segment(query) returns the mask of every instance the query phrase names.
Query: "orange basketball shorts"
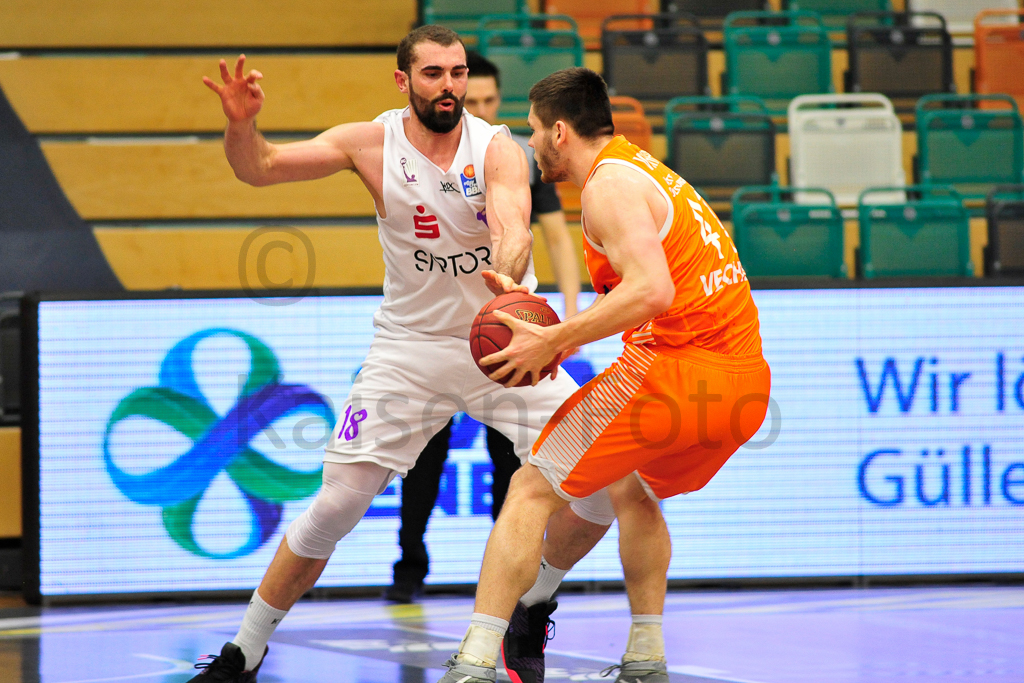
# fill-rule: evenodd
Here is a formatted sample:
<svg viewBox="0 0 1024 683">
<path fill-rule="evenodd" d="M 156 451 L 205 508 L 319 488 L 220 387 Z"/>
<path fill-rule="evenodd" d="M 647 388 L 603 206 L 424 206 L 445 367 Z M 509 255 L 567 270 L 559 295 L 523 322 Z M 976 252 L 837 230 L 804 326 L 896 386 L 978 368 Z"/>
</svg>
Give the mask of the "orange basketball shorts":
<svg viewBox="0 0 1024 683">
<path fill-rule="evenodd" d="M 708 483 L 731 455 L 761 427 L 768 407 L 771 371 L 761 355 L 727 356 L 695 348 L 669 348 L 627 344 L 621 358 L 580 389 L 557 410 L 533 447 L 530 462 L 539 467 L 558 494 L 569 500 L 583 498 L 635 472 L 649 495 L 658 500 L 700 489 Z"/>
</svg>

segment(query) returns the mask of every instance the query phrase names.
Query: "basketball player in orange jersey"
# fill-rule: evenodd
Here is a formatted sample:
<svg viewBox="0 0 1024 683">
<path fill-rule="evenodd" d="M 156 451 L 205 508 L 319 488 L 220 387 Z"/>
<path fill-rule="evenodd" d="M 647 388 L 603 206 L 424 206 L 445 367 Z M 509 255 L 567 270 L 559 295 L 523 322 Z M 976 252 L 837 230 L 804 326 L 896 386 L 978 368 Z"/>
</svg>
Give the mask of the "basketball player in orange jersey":
<svg viewBox="0 0 1024 683">
<path fill-rule="evenodd" d="M 503 641 L 487 625 L 508 618 L 532 582 L 540 557 L 548 518 L 571 502 L 607 487 L 619 525 L 620 554 L 633 620 L 618 682 L 668 683 L 661 623 L 672 546 L 658 501 L 702 488 L 764 421 L 770 386 L 770 371 L 762 356 L 757 310 L 732 240 L 706 202 L 678 175 L 622 136 L 614 136 L 607 88 L 599 75 L 583 67 L 559 71 L 537 83 L 530 92 L 532 143 L 544 182 L 569 180 L 582 187 L 584 245 L 589 273 L 599 298 L 591 308 L 562 323 L 546 328 L 499 316 L 514 332 L 508 348 L 481 360 L 484 364 L 504 363 L 490 378 L 512 385 L 531 372 L 535 384 L 542 367 L 563 352 L 623 331 L 623 356 L 564 403 L 544 428 L 526 465 L 513 477 L 506 502 L 488 542 L 477 591 L 474 619 L 442 683 L 477 683 L 495 680 L 485 662 L 493 661 Z"/>
</svg>

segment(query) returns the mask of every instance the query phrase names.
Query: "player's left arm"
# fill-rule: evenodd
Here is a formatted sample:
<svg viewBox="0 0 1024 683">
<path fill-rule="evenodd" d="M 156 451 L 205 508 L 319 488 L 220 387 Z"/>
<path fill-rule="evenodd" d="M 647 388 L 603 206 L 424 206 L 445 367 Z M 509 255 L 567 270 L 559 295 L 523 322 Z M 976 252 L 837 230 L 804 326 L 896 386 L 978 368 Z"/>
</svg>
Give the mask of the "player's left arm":
<svg viewBox="0 0 1024 683">
<path fill-rule="evenodd" d="M 482 364 L 506 363 L 489 377 L 512 387 L 527 373 L 533 372 L 533 378 L 556 355 L 642 324 L 667 310 L 673 302 L 676 291 L 655 220 L 654 208 L 666 201 L 646 178 L 632 170 L 612 166 L 604 169 L 587 184 L 584 200 L 588 234 L 602 245 L 614 270 L 623 280 L 594 305 L 565 322 L 548 327 L 529 324 L 499 311 L 494 313 L 513 330 L 513 337 L 506 349 L 480 360 Z"/>
<path fill-rule="evenodd" d="M 520 283 L 527 269 L 532 243 L 532 235 L 529 229 L 529 221 L 531 204 L 529 184 L 529 169 L 525 155 L 520 146 L 509 137 L 499 133 L 492 137 L 485 154 L 486 212 L 492 245 L 492 262 L 494 271 L 509 278 L 487 278 L 488 286 L 496 293 L 511 291 L 512 285 Z"/>
</svg>

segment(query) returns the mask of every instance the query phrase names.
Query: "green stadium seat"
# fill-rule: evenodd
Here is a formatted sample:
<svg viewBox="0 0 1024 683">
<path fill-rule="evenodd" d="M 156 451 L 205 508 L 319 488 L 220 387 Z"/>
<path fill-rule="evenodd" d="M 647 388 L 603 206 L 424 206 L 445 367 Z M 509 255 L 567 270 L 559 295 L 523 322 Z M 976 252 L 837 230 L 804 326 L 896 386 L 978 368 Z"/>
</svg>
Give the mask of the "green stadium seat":
<svg viewBox="0 0 1024 683">
<path fill-rule="evenodd" d="M 670 100 L 666 106 L 667 165 L 678 173 L 710 201 L 728 199 L 736 189 L 746 185 L 768 185 L 776 182 L 775 126 L 762 101 L 755 97 L 732 96 L 723 98 L 701 97 L 681 97 Z"/>
<path fill-rule="evenodd" d="M 746 274 L 751 277 L 847 277 L 847 271 L 843 256 L 843 218 L 830 192 L 823 189 L 800 188 L 800 195 L 818 194 L 822 196 L 812 205 L 795 203 L 795 189 L 776 186 L 742 187 L 733 196 L 733 238 Z"/>
<path fill-rule="evenodd" d="M 525 15 L 529 13 L 529 7 L 526 0 L 423 0 L 423 16 L 425 24 L 436 24 L 444 26 L 461 33 L 465 31 L 474 31 L 477 27 L 479 20 L 486 15 L 503 14 L 520 14 Z"/>
<path fill-rule="evenodd" d="M 723 93 L 731 95 L 753 95 L 763 98 L 773 114 L 784 115 L 790 99 L 803 94 L 829 93 L 833 91 L 831 62 L 832 46 L 828 33 L 818 14 L 811 12 L 736 12 L 725 18 L 724 39 L 726 69 L 723 79 Z"/>
<path fill-rule="evenodd" d="M 529 107 L 528 95 L 531 88 L 536 82 L 560 69 L 583 66 L 584 48 L 580 37 L 575 31 L 561 31 L 521 29 L 486 31 L 481 32 L 479 48 L 481 54 L 498 66 L 502 76 L 502 106 L 499 117 L 521 119 L 528 115 Z"/>
<path fill-rule="evenodd" d="M 825 25 L 832 31 L 845 30 L 847 18 L 851 15 L 861 12 L 884 12 L 891 11 L 892 7 L 890 0 L 782 0 L 782 9 L 788 11 L 811 11 L 820 14 Z"/>
<path fill-rule="evenodd" d="M 983 199 L 995 184 L 1024 183 L 1024 126 L 1015 101 L 1007 95 L 928 95 L 919 100 L 916 111 L 919 156 L 918 165 L 920 182 L 924 184 L 952 184 L 967 199 Z M 1005 105 L 1002 109 L 991 108 L 979 109 L 974 106 L 991 106 L 998 103 Z"/>
<path fill-rule="evenodd" d="M 962 197 L 950 186 L 924 186 L 900 188 L 872 188 L 862 192 L 858 209 L 860 233 L 860 262 L 864 278 L 918 276 L 972 276 L 974 271 L 970 253 L 969 211 L 964 207 Z M 872 194 L 890 194 L 895 191 L 907 191 L 908 200 L 904 203 L 888 203 L 873 201 Z"/>
<path fill-rule="evenodd" d="M 563 14 L 529 14 L 514 13 L 510 14 L 488 14 L 479 18 L 476 27 L 477 32 L 483 32 L 501 30 L 518 30 L 533 29 L 567 31 L 578 32 L 578 26 L 576 21 L 573 17 Z"/>
<path fill-rule="evenodd" d="M 552 30 L 578 32 L 578 27 L 575 19 L 570 16 L 562 14 L 546 14 L 505 13 L 501 14 L 489 14 L 479 17 L 471 28 L 458 28 L 458 32 L 468 48 L 480 50 L 480 37 L 483 33 L 504 30 Z"/>
</svg>

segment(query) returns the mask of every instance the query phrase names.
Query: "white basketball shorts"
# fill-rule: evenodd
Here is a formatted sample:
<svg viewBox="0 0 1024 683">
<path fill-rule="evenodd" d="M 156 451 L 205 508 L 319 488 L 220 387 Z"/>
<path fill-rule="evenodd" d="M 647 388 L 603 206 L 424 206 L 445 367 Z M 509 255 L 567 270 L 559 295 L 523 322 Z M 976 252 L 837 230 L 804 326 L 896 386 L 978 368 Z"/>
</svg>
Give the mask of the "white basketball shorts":
<svg viewBox="0 0 1024 683">
<path fill-rule="evenodd" d="M 464 412 L 481 422 L 499 430 L 511 440 L 521 461 L 525 463 L 533 444 L 552 415 L 579 387 L 564 370 L 554 379 L 544 378 L 534 387 L 507 389 L 487 378 L 477 367 L 471 355 L 468 340 L 451 337 L 435 337 L 411 340 L 396 340 L 377 336 L 374 340 L 348 397 L 340 410 L 338 422 L 326 447 L 324 461 L 333 463 L 374 462 L 403 476 L 412 468 L 428 440 L 444 426 L 455 413 Z"/>
</svg>

